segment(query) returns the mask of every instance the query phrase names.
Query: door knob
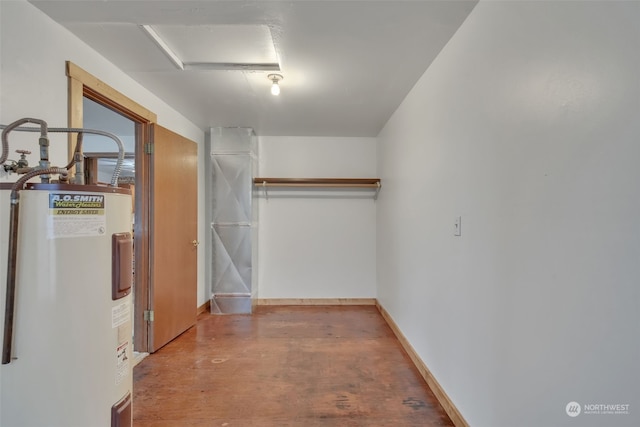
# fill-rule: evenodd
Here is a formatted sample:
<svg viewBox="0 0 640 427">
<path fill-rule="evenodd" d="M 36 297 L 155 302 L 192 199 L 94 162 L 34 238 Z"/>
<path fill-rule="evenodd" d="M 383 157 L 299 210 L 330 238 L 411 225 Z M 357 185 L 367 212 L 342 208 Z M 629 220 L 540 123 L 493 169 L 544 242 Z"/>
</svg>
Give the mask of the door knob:
<svg viewBox="0 0 640 427">
<path fill-rule="evenodd" d="M 193 240 L 192 243 L 194 247 L 197 247 L 199 245 L 199 241 L 195 240 Z"/>
</svg>

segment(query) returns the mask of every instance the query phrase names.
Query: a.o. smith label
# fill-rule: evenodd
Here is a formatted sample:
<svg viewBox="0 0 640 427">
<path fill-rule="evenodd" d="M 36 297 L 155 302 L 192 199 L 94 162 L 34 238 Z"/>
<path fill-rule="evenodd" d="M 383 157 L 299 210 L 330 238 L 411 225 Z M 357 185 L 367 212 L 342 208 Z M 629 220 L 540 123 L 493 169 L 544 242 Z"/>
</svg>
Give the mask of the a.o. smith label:
<svg viewBox="0 0 640 427">
<path fill-rule="evenodd" d="M 102 194 L 95 194 L 53 193 L 49 193 L 49 238 L 77 237 L 96 236 L 104 235 L 106 231 L 105 202 L 105 196 Z"/>
<path fill-rule="evenodd" d="M 65 194 L 56 193 L 50 194 L 49 201 L 49 209 L 60 210 L 62 214 L 78 214 L 78 212 L 90 211 L 93 214 L 104 213 L 105 201 L 105 195 L 74 194 Z"/>
</svg>

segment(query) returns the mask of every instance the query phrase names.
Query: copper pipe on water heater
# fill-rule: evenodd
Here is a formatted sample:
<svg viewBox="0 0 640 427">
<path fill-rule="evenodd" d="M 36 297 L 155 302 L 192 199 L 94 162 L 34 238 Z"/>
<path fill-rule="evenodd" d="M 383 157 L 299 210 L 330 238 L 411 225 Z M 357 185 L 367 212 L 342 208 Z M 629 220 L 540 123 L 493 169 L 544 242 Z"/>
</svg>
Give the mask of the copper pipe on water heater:
<svg viewBox="0 0 640 427">
<path fill-rule="evenodd" d="M 79 152 L 83 152 L 82 151 L 83 133 L 79 132 L 77 136 L 77 141 L 76 146 L 74 150 L 72 158 L 70 161 L 64 168 L 68 170 L 70 169 L 76 164 L 77 160 L 76 154 Z"/>
<path fill-rule="evenodd" d="M 9 238 L 8 264 L 7 269 L 7 282 L 5 304 L 3 341 L 2 360 L 3 365 L 11 362 L 15 305 L 16 272 L 17 254 L 18 217 L 19 213 L 19 203 L 13 203 L 12 199 L 10 211 Z"/>
<path fill-rule="evenodd" d="M 10 209 L 9 240 L 7 272 L 6 301 L 5 306 L 2 357 L 2 364 L 7 364 L 11 363 L 15 306 L 16 280 L 19 213 L 19 191 L 23 189 L 27 181 L 36 176 L 41 175 L 58 174 L 66 178 L 67 174 L 67 170 L 62 168 L 53 167 L 41 170 L 34 170 L 21 177 L 13 186 L 10 197 L 11 204 Z"/>
<path fill-rule="evenodd" d="M 71 180 L 71 183 L 81 185 L 85 185 L 84 178 L 84 169 L 83 164 L 84 164 L 82 148 L 83 142 L 83 132 L 78 132 L 76 145 L 71 159 L 69 163 L 63 168 L 69 170 L 76 165 L 75 177 Z"/>
</svg>

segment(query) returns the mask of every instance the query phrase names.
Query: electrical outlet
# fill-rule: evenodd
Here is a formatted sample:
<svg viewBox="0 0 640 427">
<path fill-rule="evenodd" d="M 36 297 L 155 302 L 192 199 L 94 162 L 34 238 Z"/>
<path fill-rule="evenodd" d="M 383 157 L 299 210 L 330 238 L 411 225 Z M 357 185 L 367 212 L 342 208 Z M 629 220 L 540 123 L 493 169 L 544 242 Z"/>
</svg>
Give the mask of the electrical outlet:
<svg viewBox="0 0 640 427">
<path fill-rule="evenodd" d="M 461 218 L 462 217 L 458 216 L 456 218 L 455 216 L 454 229 L 454 236 L 461 236 Z"/>
</svg>

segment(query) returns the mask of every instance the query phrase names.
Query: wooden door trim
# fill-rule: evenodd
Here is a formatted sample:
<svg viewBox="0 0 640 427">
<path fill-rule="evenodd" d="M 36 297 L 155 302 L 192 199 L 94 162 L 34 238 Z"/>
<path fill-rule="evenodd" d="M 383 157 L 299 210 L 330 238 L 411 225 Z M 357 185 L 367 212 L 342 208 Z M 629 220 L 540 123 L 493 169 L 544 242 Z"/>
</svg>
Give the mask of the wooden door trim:
<svg viewBox="0 0 640 427">
<path fill-rule="evenodd" d="M 105 103 L 109 105 L 113 105 L 120 112 L 132 114 L 146 122 L 157 122 L 157 115 L 126 96 L 70 61 L 66 61 L 66 75 L 82 83 L 84 89 L 91 91 L 97 96 L 101 98 L 101 103 Z"/>
<path fill-rule="evenodd" d="M 103 105 L 136 122 L 136 151 L 135 155 L 136 169 L 136 185 L 138 197 L 135 198 L 135 227 L 134 231 L 135 245 L 135 258 L 136 262 L 134 296 L 135 305 L 134 312 L 134 350 L 144 352 L 148 351 L 148 325 L 144 318 L 144 311 L 148 309 L 149 303 L 150 281 L 150 262 L 149 227 L 151 214 L 149 197 L 150 171 L 149 161 L 145 153 L 144 146 L 150 139 L 150 130 L 151 124 L 157 123 L 157 115 L 71 62 L 66 60 L 65 68 L 68 79 L 68 126 L 74 128 L 83 127 L 83 98 L 86 97 Z M 69 134 L 68 145 L 68 154 L 71 159 L 77 138 L 76 134 Z"/>
</svg>

